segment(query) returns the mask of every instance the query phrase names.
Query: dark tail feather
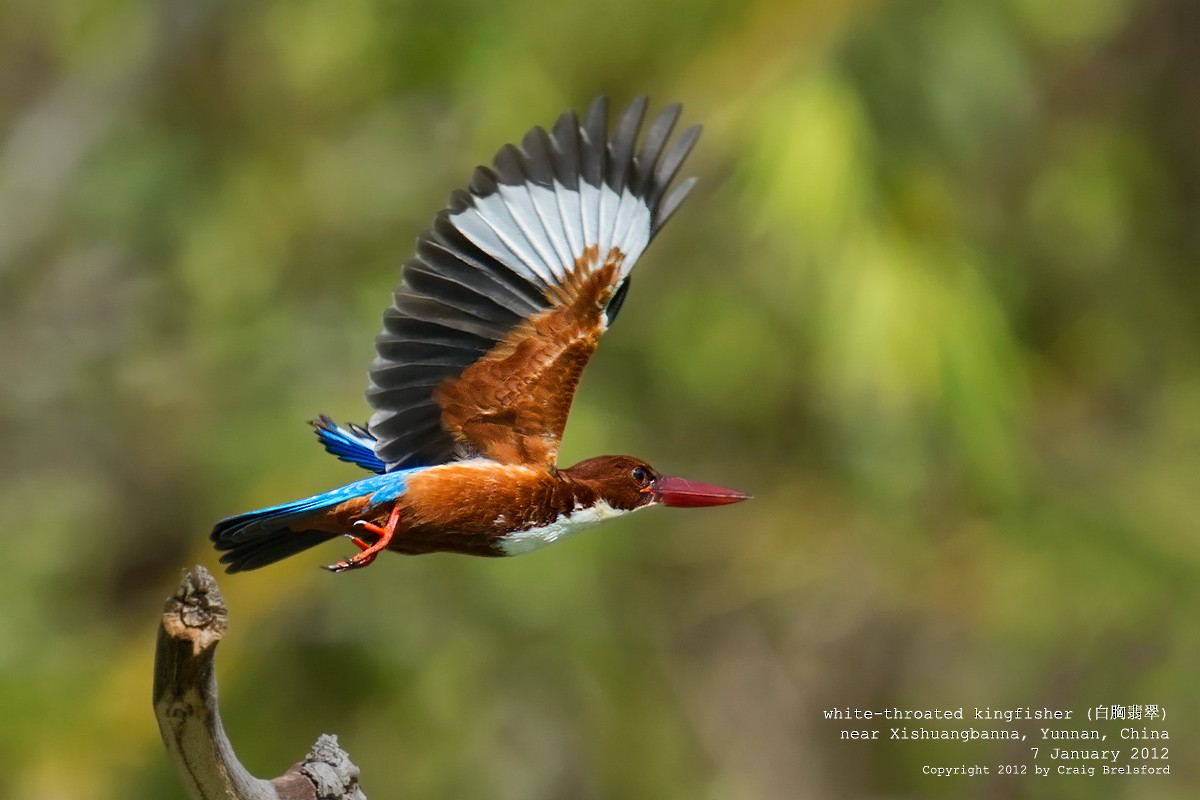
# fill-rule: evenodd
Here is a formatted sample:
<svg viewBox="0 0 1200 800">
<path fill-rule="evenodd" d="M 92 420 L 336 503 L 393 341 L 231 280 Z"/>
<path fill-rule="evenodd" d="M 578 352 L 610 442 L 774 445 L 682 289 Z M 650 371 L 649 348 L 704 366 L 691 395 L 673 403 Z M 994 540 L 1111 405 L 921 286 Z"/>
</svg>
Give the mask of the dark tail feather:
<svg viewBox="0 0 1200 800">
<path fill-rule="evenodd" d="M 226 572 L 231 574 L 263 567 L 315 546 L 335 536 L 321 531 L 303 531 L 277 530 L 260 539 L 234 545 L 220 558 L 220 562 L 227 565 Z"/>
<path fill-rule="evenodd" d="M 289 526 L 293 519 L 300 514 L 308 513 L 312 509 L 291 505 L 257 511 L 225 519 L 215 525 L 210 537 L 218 551 L 226 551 L 220 559 L 228 574 L 260 568 L 315 546 L 338 535 L 326 532 L 313 530 L 293 530 Z"/>
</svg>

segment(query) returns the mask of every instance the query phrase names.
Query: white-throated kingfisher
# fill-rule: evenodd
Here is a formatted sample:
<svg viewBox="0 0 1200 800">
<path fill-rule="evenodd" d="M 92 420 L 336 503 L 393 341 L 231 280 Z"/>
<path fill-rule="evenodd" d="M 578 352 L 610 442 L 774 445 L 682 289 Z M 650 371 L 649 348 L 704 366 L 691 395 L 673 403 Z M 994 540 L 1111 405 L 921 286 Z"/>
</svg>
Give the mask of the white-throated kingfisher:
<svg viewBox="0 0 1200 800">
<path fill-rule="evenodd" d="M 594 100 L 582 122 L 570 111 L 560 116 L 550 133 L 539 127 L 497 153 L 491 168 L 478 167 L 467 191 L 456 191 L 431 228 L 418 238 L 415 257 L 406 262 L 378 338 L 366 396 L 374 412 L 367 427 L 337 425 L 324 415 L 312 424 L 328 452 L 377 474 L 322 494 L 221 520 L 210 535 L 230 573 L 259 568 L 341 535 L 351 539 L 360 552 L 329 567 L 334 572 L 365 567 L 384 549 L 412 555 L 438 551 L 501 557 L 528 552 L 602 521 L 655 504 L 690 507 L 723 505 L 748 499 L 742 492 L 660 474 L 639 458 L 602 455 L 563 469 L 556 466 L 559 444 L 580 375 L 625 298 L 635 262 L 694 185 L 693 177 L 667 190 L 701 132 L 697 125 L 671 140 L 681 106 L 670 105 L 655 118 L 637 142 L 648 103 L 643 96 L 629 105 L 609 137 L 604 97 Z"/>
</svg>

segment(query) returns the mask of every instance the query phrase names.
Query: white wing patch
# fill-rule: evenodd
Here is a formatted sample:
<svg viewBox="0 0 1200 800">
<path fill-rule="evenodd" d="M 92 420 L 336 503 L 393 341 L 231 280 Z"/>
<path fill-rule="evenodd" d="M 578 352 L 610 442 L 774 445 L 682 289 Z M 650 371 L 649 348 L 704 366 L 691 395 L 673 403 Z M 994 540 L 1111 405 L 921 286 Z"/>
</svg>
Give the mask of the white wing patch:
<svg viewBox="0 0 1200 800">
<path fill-rule="evenodd" d="M 499 184 L 499 196 L 506 206 L 523 237 L 529 244 L 540 262 L 555 279 L 563 278 L 558 268 L 560 262 L 541 216 L 529 192 L 529 185 L 511 186 Z"/>
<path fill-rule="evenodd" d="M 552 522 L 547 525 L 513 532 L 501 539 L 499 545 L 506 556 L 517 555 L 533 551 L 573 535 L 578 532 L 594 526 L 606 520 L 631 513 L 627 510 L 614 508 L 601 499 L 595 505 L 576 509 L 567 514 L 561 514 Z M 503 524 L 503 519 L 497 518 L 497 524 Z"/>
<path fill-rule="evenodd" d="M 499 193 L 485 198 L 473 197 L 474 207 L 452 216 L 451 221 L 476 245 L 520 274 L 531 273 L 544 283 L 555 282 L 551 268 L 539 258 L 509 207 Z M 513 266 L 514 261 L 521 266 Z"/>
<path fill-rule="evenodd" d="M 451 223 L 475 245 L 523 277 L 548 285 L 561 284 L 574 269 L 576 260 L 593 244 L 602 256 L 616 246 L 625 256 L 620 275 L 626 277 L 648 243 L 652 232 L 652 221 L 650 208 L 627 188 L 619 194 L 605 184 L 597 187 L 581 181 L 578 192 L 555 181 L 553 190 L 537 185 L 512 186 L 501 184 L 498 191 L 485 197 L 472 196 L 473 206 L 450 216 Z"/>
<path fill-rule="evenodd" d="M 601 237 L 599 230 L 599 197 L 601 189 L 584 181 L 580 181 L 579 186 L 580 205 L 584 238 L 585 242 L 590 244 L 599 242 Z"/>
<path fill-rule="evenodd" d="M 488 220 L 478 211 L 472 207 L 450 217 L 453 224 L 466 238 L 483 251 L 505 265 L 515 273 L 533 283 L 538 282 L 539 277 L 529 263 L 514 253 L 497 234 Z M 507 217 L 507 209 L 504 212 Z"/>
<path fill-rule="evenodd" d="M 532 184 L 527 187 L 545 232 L 553 248 L 556 259 L 555 263 L 560 266 L 573 260 L 573 249 L 561 214 L 556 192 L 552 189 Z"/>
<path fill-rule="evenodd" d="M 554 188 L 564 233 L 569 246 L 569 257 L 573 258 L 577 253 L 583 253 L 586 247 L 581 223 L 580 196 L 578 192 L 569 189 L 555 179 Z"/>
</svg>

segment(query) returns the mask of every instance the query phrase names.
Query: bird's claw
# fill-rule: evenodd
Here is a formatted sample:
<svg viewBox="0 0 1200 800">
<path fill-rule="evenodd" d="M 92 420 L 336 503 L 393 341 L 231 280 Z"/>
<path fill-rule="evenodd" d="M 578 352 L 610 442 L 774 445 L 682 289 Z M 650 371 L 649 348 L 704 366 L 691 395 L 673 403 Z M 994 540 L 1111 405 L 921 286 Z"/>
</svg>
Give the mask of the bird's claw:
<svg viewBox="0 0 1200 800">
<path fill-rule="evenodd" d="M 393 507 L 387 526 L 380 526 L 365 520 L 356 520 L 353 525 L 379 537 L 375 543 L 369 544 L 362 539 L 349 533 L 345 534 L 361 551 L 350 558 L 324 567 L 332 572 L 337 573 L 365 567 L 372 563 L 380 552 L 385 549 L 394 534 L 399 518 L 399 504 Z"/>
<path fill-rule="evenodd" d="M 377 555 L 377 552 L 369 553 L 365 550 L 348 559 L 324 567 L 332 573 L 339 573 L 365 567 L 372 563 Z"/>
<path fill-rule="evenodd" d="M 361 552 L 350 558 L 330 565 L 326 565 L 325 569 L 336 573 L 364 567 L 370 564 L 375 558 L 378 551 L 368 553 L 372 546 L 362 539 L 351 534 L 344 534 L 345 538 L 349 539 Z M 356 526 L 361 525 L 365 527 L 368 523 L 360 520 L 355 522 Z"/>
</svg>

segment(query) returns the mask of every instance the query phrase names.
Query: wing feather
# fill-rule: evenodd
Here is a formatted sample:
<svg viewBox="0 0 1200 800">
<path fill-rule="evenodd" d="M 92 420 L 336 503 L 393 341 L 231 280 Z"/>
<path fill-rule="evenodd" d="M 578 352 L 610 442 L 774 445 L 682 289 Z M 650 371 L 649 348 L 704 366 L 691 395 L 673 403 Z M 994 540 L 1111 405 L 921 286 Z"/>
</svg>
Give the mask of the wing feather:
<svg viewBox="0 0 1200 800">
<path fill-rule="evenodd" d="M 546 234 L 554 250 L 559 268 L 556 274 L 560 279 L 565 277 L 565 270 L 561 265 L 570 263 L 576 252 L 569 243 L 558 201 L 551 150 L 552 146 L 545 130 L 537 126 L 527 134 L 523 141 L 523 150 L 513 150 L 520 162 L 522 169 L 529 179 L 528 190 Z"/>
<path fill-rule="evenodd" d="M 513 145 L 507 145 L 497 154 L 495 163 L 496 173 L 499 178 L 498 191 L 501 199 L 524 236 L 548 270 L 549 280 L 559 283 L 566 275 L 562 265 L 563 259 L 556 250 L 549 229 L 555 225 L 554 221 L 544 219 L 533 197 L 533 190 L 541 188 L 526 172 L 519 152 Z"/>
<path fill-rule="evenodd" d="M 698 127 L 670 139 L 681 107 L 670 105 L 653 119 L 637 147 L 648 103 L 639 97 L 620 115 L 610 138 L 607 99 L 600 97 L 590 105 L 581 122 L 573 111 L 564 112 L 550 129 L 532 128 L 518 146 L 505 145 L 489 167 L 477 168 L 466 191 L 455 191 L 431 228 L 418 238 L 415 257 L 406 263 L 377 340 L 367 397 L 375 412 L 368 426 L 379 458 L 391 470 L 483 455 L 504 462 L 537 463 L 553 469 L 560 439 L 579 376 L 626 295 L 634 262 L 693 185 L 691 178 L 667 195 L 668 187 L 697 138 Z"/>
<path fill-rule="evenodd" d="M 552 163 L 556 184 L 556 193 L 565 234 L 568 238 L 571 256 L 582 253 L 588 244 L 585 225 L 579 154 L 579 125 L 574 111 L 569 111 L 560 116 L 553 128 L 552 147 Z"/>
</svg>

